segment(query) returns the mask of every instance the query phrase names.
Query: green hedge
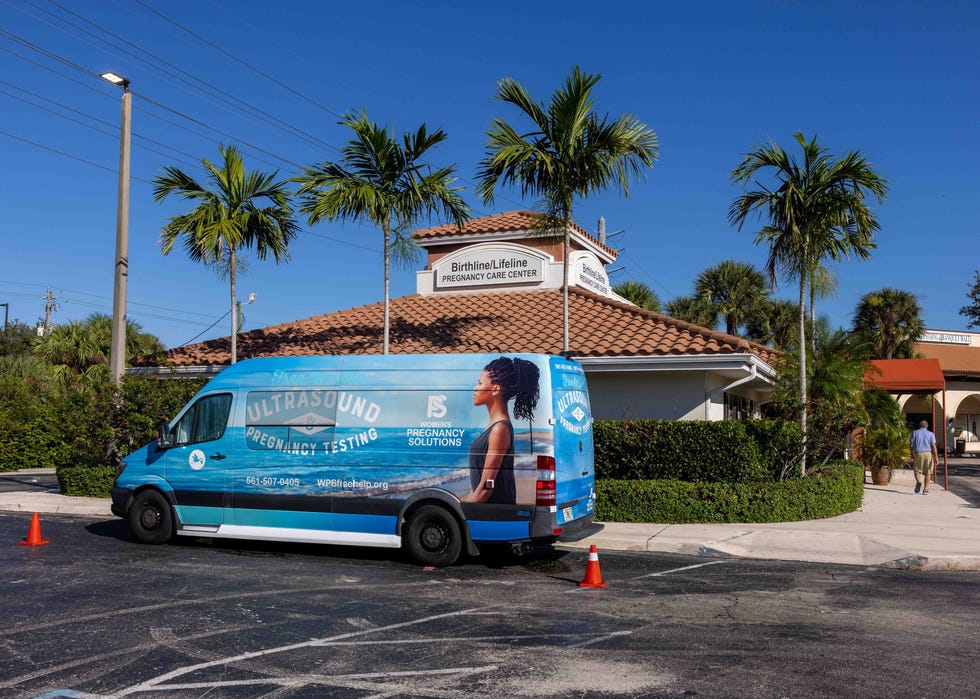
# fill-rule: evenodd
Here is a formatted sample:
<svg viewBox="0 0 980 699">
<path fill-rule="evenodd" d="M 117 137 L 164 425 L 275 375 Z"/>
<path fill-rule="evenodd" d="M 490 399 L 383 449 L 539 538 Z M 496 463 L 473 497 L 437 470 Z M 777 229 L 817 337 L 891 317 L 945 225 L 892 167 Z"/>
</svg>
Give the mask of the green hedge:
<svg viewBox="0 0 980 699">
<path fill-rule="evenodd" d="M 93 466 L 82 466 L 58 469 L 57 474 L 59 485 L 62 493 L 71 496 L 108 497 L 115 478 L 115 470 L 112 466 L 100 465 Z"/>
<path fill-rule="evenodd" d="M 743 483 L 766 481 L 779 477 L 785 463 L 798 455 L 800 442 L 798 426 L 784 421 L 766 420 L 709 422 L 705 421 L 632 420 L 626 421 L 596 420 L 594 424 L 596 472 L 597 479 L 660 479 L 699 482 L 720 482 Z"/>
<path fill-rule="evenodd" d="M 679 523 L 744 522 L 783 522 L 831 517 L 853 511 L 860 506 L 863 492 L 864 467 L 853 462 L 841 462 L 812 472 L 806 477 L 777 482 L 759 483 L 713 483 L 672 480 L 596 480 L 596 518 L 601 521 Z"/>
<path fill-rule="evenodd" d="M 108 497 L 114 479 L 115 463 L 111 449 L 114 444 L 123 456 L 154 439 L 160 422 L 171 419 L 206 382 L 202 380 L 160 380 L 126 376 L 123 383 L 122 403 L 116 401 L 114 385 L 108 384 L 92 395 L 74 394 L 60 404 L 55 412 L 52 428 L 61 443 L 53 456 L 63 494 L 96 497 Z"/>
</svg>

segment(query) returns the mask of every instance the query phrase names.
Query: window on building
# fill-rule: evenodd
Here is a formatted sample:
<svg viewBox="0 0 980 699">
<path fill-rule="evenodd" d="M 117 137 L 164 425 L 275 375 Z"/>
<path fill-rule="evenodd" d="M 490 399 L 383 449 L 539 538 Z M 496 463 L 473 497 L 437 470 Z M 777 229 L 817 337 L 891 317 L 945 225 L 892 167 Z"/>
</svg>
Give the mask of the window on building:
<svg viewBox="0 0 980 699">
<path fill-rule="evenodd" d="M 756 406 L 755 401 L 742 396 L 726 393 L 724 394 L 725 410 L 725 419 L 730 420 L 740 420 L 752 418 L 756 415 Z"/>
</svg>

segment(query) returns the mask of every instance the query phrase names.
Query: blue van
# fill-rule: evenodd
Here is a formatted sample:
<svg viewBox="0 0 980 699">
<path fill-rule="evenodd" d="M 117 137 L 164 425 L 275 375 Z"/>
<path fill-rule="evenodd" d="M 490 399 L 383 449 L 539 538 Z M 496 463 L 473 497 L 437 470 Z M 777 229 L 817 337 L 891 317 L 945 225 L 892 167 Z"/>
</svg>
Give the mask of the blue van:
<svg viewBox="0 0 980 699">
<path fill-rule="evenodd" d="M 583 538 L 599 528 L 593 521 L 595 503 L 592 420 L 584 372 L 575 360 L 549 355 L 367 355 L 249 359 L 230 366 L 209 382 L 170 423 L 161 425 L 159 439 L 125 457 L 112 490 L 112 513 L 127 519 L 137 541 L 163 544 L 175 535 L 404 548 L 422 565 L 451 566 L 463 551 L 475 556 L 482 544 L 509 544 L 515 547 Z"/>
</svg>

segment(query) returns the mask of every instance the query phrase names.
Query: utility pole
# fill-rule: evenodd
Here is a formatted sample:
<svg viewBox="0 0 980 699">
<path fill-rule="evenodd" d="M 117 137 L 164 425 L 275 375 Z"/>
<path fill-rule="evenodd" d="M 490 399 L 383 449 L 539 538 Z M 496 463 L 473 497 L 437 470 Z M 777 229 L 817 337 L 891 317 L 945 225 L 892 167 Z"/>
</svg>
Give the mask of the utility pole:
<svg viewBox="0 0 980 699">
<path fill-rule="evenodd" d="M 121 384 L 126 364 L 126 317 L 128 274 L 128 233 L 130 182 L 131 105 L 132 95 L 129 88 L 130 80 L 109 72 L 101 74 L 102 78 L 122 88 L 119 164 L 117 200 L 116 241 L 114 267 L 113 305 L 110 362 L 110 372 L 116 384 Z"/>
<path fill-rule="evenodd" d="M 45 302 L 45 313 L 44 332 L 45 336 L 50 330 L 51 326 L 51 316 L 52 312 L 58 309 L 58 305 L 54 302 L 57 297 L 53 296 L 50 287 L 49 287 L 44 298 Z"/>
</svg>

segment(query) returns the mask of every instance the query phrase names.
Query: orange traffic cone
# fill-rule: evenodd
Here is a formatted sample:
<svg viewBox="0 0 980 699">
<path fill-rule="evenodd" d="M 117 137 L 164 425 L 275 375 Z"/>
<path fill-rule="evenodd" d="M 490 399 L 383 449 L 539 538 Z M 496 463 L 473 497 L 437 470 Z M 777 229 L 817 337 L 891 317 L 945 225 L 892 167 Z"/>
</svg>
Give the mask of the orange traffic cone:
<svg viewBox="0 0 980 699">
<path fill-rule="evenodd" d="M 33 515 L 29 529 L 28 535 L 25 541 L 19 542 L 20 545 L 25 546 L 36 546 L 49 544 L 50 542 L 42 539 L 39 517 L 37 511 Z"/>
<path fill-rule="evenodd" d="M 606 584 L 601 577 L 600 569 L 596 545 L 592 544 L 590 547 L 585 575 L 585 579 L 577 584 L 581 587 L 589 587 L 604 588 Z"/>
</svg>

